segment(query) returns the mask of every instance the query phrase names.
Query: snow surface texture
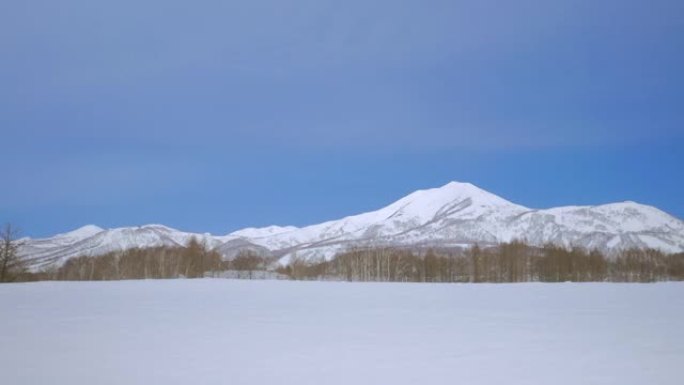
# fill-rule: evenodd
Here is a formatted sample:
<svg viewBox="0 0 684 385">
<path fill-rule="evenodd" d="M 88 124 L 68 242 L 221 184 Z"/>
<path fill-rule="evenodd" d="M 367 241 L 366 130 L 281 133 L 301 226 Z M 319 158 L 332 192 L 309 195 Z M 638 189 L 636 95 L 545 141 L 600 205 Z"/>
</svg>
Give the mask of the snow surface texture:
<svg viewBox="0 0 684 385">
<path fill-rule="evenodd" d="M 3 384 L 23 385 L 138 384 L 459 384 L 681 384 L 681 366 L 684 361 L 684 283 L 633 284 L 393 284 L 269 281 L 200 280 L 175 280 L 98 282 L 50 282 L 0 285 L 0 369 Z"/>
<path fill-rule="evenodd" d="M 536 210 L 517 205 L 468 183 L 451 182 L 439 188 L 417 191 L 379 210 L 301 228 L 273 226 L 240 230 L 224 236 L 183 232 L 159 225 L 104 230 L 92 225 L 47 239 L 26 240 L 21 252 L 30 262 L 34 270 L 60 265 L 70 257 L 85 255 L 96 255 L 137 247 L 171 246 L 184 245 L 194 236 L 229 259 L 242 250 L 251 250 L 266 256 L 278 258 L 285 265 L 293 255 L 306 259 L 330 259 L 337 253 L 353 247 L 459 247 L 477 244 L 485 246 L 518 239 L 533 245 L 553 244 L 599 249 L 606 252 L 629 248 L 653 248 L 668 252 L 684 252 L 684 222 L 656 208 L 632 202 L 615 203 L 596 206 L 575 206 Z"/>
</svg>

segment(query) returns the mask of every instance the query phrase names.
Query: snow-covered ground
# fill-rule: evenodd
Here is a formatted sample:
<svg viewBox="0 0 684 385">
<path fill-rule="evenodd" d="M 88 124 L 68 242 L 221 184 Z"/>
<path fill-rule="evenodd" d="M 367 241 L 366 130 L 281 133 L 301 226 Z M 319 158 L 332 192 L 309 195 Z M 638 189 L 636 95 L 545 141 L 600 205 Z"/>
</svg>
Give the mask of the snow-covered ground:
<svg viewBox="0 0 684 385">
<path fill-rule="evenodd" d="M 636 284 L 414 284 L 265 281 L 204 279 L 180 280 L 97 282 L 50 282 L 0 285 L 0 381 L 5 384 L 460 384 L 681 384 L 684 359 L 684 283 Z"/>
</svg>

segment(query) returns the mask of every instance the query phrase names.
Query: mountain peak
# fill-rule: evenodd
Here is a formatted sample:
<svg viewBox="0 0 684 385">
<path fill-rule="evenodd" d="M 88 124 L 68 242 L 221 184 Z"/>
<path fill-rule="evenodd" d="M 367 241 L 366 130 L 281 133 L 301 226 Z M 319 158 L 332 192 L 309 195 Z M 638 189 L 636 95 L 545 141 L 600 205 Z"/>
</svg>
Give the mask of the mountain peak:
<svg viewBox="0 0 684 385">
<path fill-rule="evenodd" d="M 472 204 L 482 206 L 516 206 L 521 207 L 507 200 L 485 190 L 471 183 L 465 182 L 452 181 L 442 186 L 437 188 L 425 190 L 420 190 L 423 199 L 432 199 L 454 201 L 462 201 L 469 199 Z"/>
<path fill-rule="evenodd" d="M 100 227 L 95 225 L 89 224 L 69 232 L 57 235 L 59 237 L 78 238 L 80 239 L 89 237 L 94 235 L 100 232 L 104 231 L 104 229 Z"/>
<path fill-rule="evenodd" d="M 469 196 L 475 198 L 487 195 L 491 196 L 495 196 L 495 195 L 468 182 L 462 182 L 452 181 L 438 188 L 434 189 L 435 190 L 445 191 L 452 194 L 457 194 L 461 196 Z"/>
<path fill-rule="evenodd" d="M 452 181 L 440 187 L 415 191 L 377 212 L 382 218 L 410 218 L 416 223 L 424 224 L 437 218 L 454 215 L 471 218 L 495 211 L 516 212 L 524 211 L 529 209 L 510 202 L 498 196 L 488 192 L 470 183 Z"/>
<path fill-rule="evenodd" d="M 234 255 L 242 249 L 258 250 L 270 256 L 286 258 L 297 251 L 302 258 L 331 258 L 337 253 L 356 246 L 399 247 L 462 247 L 474 244 L 493 245 L 515 239 L 523 239 L 532 245 L 555 244 L 605 250 L 633 248 L 654 248 L 667 252 L 682 252 L 684 248 L 684 222 L 656 208 L 629 201 L 592 206 L 570 206 L 533 210 L 513 203 L 467 182 L 452 181 L 436 188 L 418 190 L 380 209 L 300 228 L 275 226 L 242 229 L 220 237 L 181 232 L 162 225 L 152 225 L 104 230 L 98 226 L 90 225 L 48 239 L 26 240 L 20 254 L 32 257 L 36 267 L 58 264 L 73 256 L 96 255 L 133 248 L 165 246 L 175 247 L 185 245 L 191 237 L 198 237 L 211 248 L 227 255 Z"/>
<path fill-rule="evenodd" d="M 473 187 L 477 188 L 478 187 L 468 182 L 451 181 L 440 187 L 441 188 L 473 188 Z"/>
</svg>

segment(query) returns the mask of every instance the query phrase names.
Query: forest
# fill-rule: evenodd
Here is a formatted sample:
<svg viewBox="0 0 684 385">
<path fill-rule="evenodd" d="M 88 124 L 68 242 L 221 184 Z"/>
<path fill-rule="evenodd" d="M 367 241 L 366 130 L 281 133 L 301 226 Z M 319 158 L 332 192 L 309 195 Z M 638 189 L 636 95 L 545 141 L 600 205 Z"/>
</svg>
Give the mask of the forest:
<svg viewBox="0 0 684 385">
<path fill-rule="evenodd" d="M 438 250 L 429 249 L 423 253 L 414 251 L 388 248 L 360 249 L 339 254 L 330 261 L 310 263 L 294 257 L 288 266 L 279 269 L 294 279 L 338 279 L 352 281 L 444 282 L 491 282 L 496 283 L 537 282 L 652 282 L 684 279 L 684 253 L 674 254 L 665 254 L 655 250 L 630 249 L 607 256 L 595 250 L 589 251 L 578 248 L 567 249 L 553 245 L 535 247 L 519 242 L 511 242 L 494 247 L 482 248 L 475 246 L 466 250 Z"/>
<path fill-rule="evenodd" d="M 529 246 L 521 242 L 511 242 L 492 247 L 475 246 L 468 249 L 414 249 L 380 248 L 352 249 L 337 255 L 332 259 L 312 261 L 293 255 L 286 266 L 277 265 L 275 258 L 267 258 L 250 251 L 243 251 L 231 260 L 223 260 L 220 254 L 206 248 L 194 239 L 185 247 L 163 247 L 122 251 L 94 257 L 86 256 L 70 259 L 59 268 L 35 273 L 23 272 L 15 276 L 16 281 L 49 280 L 107 280 L 218 277 L 227 277 L 249 279 L 266 276 L 255 272 L 276 271 L 268 277 L 301 280 L 327 280 L 350 281 L 471 283 L 490 282 L 496 283 L 533 282 L 645 282 L 684 280 L 684 253 L 665 254 L 656 250 L 630 249 L 606 255 L 598 251 L 547 245 L 540 247 Z"/>
</svg>

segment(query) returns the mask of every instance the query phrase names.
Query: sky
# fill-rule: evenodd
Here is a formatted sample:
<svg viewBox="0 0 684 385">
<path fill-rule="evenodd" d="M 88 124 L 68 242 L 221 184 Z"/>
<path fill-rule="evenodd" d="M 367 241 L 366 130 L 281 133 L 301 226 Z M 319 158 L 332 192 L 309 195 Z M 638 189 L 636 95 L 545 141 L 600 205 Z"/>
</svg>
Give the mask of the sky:
<svg viewBox="0 0 684 385">
<path fill-rule="evenodd" d="M 417 189 L 437 187 L 453 180 L 469 182 L 514 202 L 535 208 L 632 200 L 657 207 L 684 219 L 684 2 L 666 0 L 450 1 L 356 1 L 298 0 L 172 1 L 4 0 L 0 6 L 0 219 L 17 225 L 25 236 L 41 237 L 71 230 L 86 224 L 113 227 L 160 223 L 187 231 L 223 234 L 248 226 L 305 225 L 377 209 Z"/>
</svg>

